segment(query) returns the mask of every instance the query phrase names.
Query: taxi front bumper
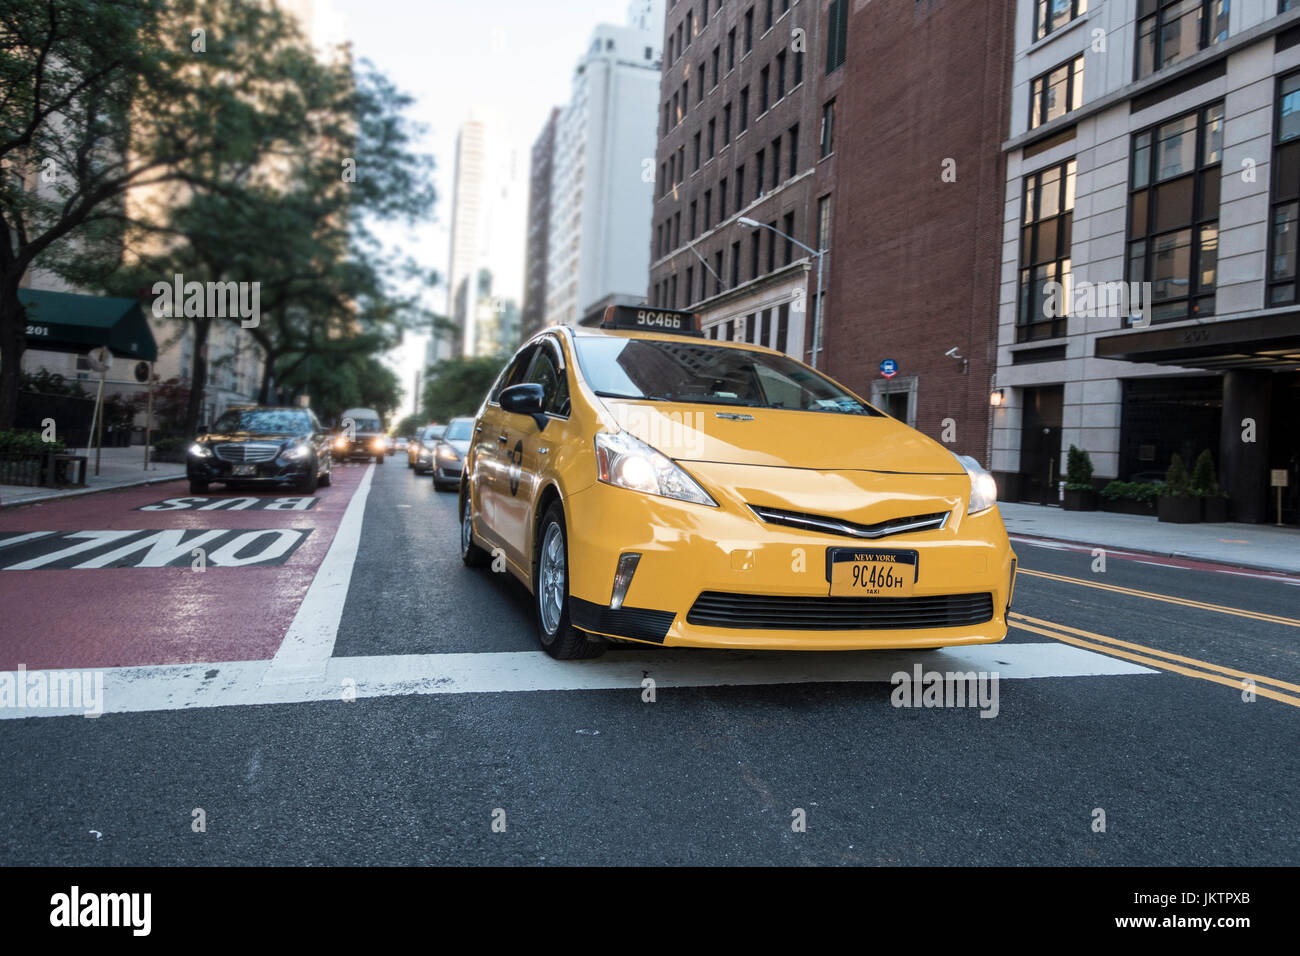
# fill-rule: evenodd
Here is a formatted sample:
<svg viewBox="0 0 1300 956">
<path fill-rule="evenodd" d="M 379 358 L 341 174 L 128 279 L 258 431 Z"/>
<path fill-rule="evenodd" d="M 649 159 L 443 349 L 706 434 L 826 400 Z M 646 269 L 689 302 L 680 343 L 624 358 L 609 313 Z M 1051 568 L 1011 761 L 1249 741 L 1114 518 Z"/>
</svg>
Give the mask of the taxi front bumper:
<svg viewBox="0 0 1300 956">
<path fill-rule="evenodd" d="M 833 650 L 918 648 L 995 643 L 1005 638 L 1015 558 L 996 507 L 975 516 L 955 515 L 944 528 L 868 540 L 770 524 L 731 502 L 717 508 L 681 502 L 597 483 L 568 497 L 565 510 L 569 537 L 570 616 L 574 626 L 594 634 L 667 646 L 788 650 Z M 918 556 L 917 580 L 912 598 L 832 598 L 826 575 L 827 548 L 861 548 L 914 550 Z M 632 580 L 618 609 L 610 608 L 620 556 L 640 554 Z"/>
</svg>

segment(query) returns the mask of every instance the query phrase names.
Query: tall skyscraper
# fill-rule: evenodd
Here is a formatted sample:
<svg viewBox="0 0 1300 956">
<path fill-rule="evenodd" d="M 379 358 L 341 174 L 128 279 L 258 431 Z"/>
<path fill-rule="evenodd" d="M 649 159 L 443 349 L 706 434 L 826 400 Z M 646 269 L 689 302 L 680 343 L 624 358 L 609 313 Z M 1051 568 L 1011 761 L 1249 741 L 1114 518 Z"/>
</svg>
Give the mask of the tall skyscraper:
<svg viewBox="0 0 1300 956">
<path fill-rule="evenodd" d="M 560 110 L 556 107 L 551 113 L 545 126 L 532 147 L 531 158 L 524 294 L 521 333 L 527 336 L 543 327 L 546 321 L 547 305 L 549 236 L 552 195 L 551 188 L 554 165 L 555 136 Z"/>
<path fill-rule="evenodd" d="M 649 232 L 653 202 L 653 163 L 660 67 L 663 6 L 661 0 L 632 3 L 629 26 L 598 25 L 574 72 L 571 98 L 556 120 L 547 249 L 546 324 L 576 323 L 604 301 L 644 301 L 649 265 Z"/>
</svg>

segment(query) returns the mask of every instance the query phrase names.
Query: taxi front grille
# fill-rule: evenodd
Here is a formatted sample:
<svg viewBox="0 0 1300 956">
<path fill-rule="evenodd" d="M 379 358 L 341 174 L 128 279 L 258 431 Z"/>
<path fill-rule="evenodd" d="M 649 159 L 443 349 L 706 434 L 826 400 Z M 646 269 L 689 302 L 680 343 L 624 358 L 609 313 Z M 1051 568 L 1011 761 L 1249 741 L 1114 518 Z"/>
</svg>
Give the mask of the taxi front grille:
<svg viewBox="0 0 1300 956">
<path fill-rule="evenodd" d="M 833 517 L 784 510 L 750 504 L 750 509 L 765 522 L 836 535 L 861 539 L 876 539 L 904 533 L 943 529 L 951 513 L 943 512 L 897 518 L 871 525 L 860 524 Z"/>
<path fill-rule="evenodd" d="M 993 597 L 991 593 L 978 593 L 901 598 L 865 597 L 776 596 L 719 592 L 705 592 L 700 594 L 687 616 L 688 624 L 712 627 L 754 630 L 797 630 L 820 631 L 893 630 L 973 626 L 993 619 Z"/>
<path fill-rule="evenodd" d="M 280 445 L 268 443 L 231 443 L 217 446 L 214 450 L 216 457 L 224 461 L 235 463 L 260 463 L 275 460 L 280 450 Z"/>
</svg>

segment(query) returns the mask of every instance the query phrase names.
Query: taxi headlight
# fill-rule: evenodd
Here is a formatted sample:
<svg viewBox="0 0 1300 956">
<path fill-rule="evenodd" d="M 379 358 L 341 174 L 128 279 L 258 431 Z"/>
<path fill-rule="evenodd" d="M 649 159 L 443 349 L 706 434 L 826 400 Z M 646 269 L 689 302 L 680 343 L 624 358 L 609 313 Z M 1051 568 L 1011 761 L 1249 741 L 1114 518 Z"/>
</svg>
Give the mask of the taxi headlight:
<svg viewBox="0 0 1300 956">
<path fill-rule="evenodd" d="M 717 503 L 682 469 L 661 453 L 626 432 L 601 432 L 596 435 L 595 442 L 599 480 L 618 487 L 673 499 L 717 507 Z"/>
<path fill-rule="evenodd" d="M 970 477 L 971 485 L 970 503 L 966 513 L 973 515 L 987 510 L 997 503 L 997 491 L 995 478 L 974 459 L 968 456 L 955 456 Z"/>
</svg>

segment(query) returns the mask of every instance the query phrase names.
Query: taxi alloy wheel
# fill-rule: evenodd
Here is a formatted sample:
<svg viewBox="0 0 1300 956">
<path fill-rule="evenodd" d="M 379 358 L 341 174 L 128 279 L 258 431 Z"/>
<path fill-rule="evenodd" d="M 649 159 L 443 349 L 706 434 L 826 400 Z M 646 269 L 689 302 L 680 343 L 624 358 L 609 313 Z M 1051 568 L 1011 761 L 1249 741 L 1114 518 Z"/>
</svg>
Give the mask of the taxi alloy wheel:
<svg viewBox="0 0 1300 956">
<path fill-rule="evenodd" d="M 461 552 L 463 563 L 467 566 L 473 568 L 485 567 L 489 562 L 491 555 L 473 541 L 472 528 L 472 506 L 468 488 L 463 494 L 461 529 Z"/>
<path fill-rule="evenodd" d="M 540 545 L 535 563 L 534 597 L 540 640 L 544 650 L 552 657 L 563 660 L 586 659 L 600 656 L 606 648 L 605 641 L 589 638 L 586 634 L 572 626 L 569 615 L 567 544 L 563 511 L 557 501 L 549 508 L 540 525 Z"/>
</svg>

